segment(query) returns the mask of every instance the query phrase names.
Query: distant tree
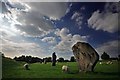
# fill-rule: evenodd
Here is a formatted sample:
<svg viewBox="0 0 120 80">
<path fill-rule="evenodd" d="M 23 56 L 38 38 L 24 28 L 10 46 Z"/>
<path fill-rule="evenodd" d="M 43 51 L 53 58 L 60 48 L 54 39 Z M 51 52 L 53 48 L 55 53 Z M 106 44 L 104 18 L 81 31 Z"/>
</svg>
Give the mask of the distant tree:
<svg viewBox="0 0 120 80">
<path fill-rule="evenodd" d="M 68 60 L 64 60 L 64 62 L 71 62 Z"/>
<path fill-rule="evenodd" d="M 5 59 L 5 56 L 3 52 L 0 52 L 0 53 L 3 59 L 4 57 Z"/>
<path fill-rule="evenodd" d="M 70 59 L 70 62 L 75 62 L 76 61 L 73 55 Z"/>
<path fill-rule="evenodd" d="M 45 57 L 44 59 L 43 57 L 43 62 L 46 61 L 47 62 L 51 62 L 51 59 L 53 58 L 49 57 Z"/>
<path fill-rule="evenodd" d="M 22 55 L 21 57 L 21 61 L 25 61 L 25 55 Z"/>
<path fill-rule="evenodd" d="M 38 62 L 42 63 L 42 59 L 37 57 L 27 56 L 21 55 L 23 56 L 15 57 L 14 56 L 14 60 L 19 61 L 21 61 L 29 63 L 34 63 Z"/>
<path fill-rule="evenodd" d="M 38 62 L 42 63 L 42 59 L 37 57 L 33 57 L 32 56 L 31 61 L 30 63 L 34 63 Z"/>
<path fill-rule="evenodd" d="M 61 57 L 56 61 L 60 62 L 64 62 L 64 58 Z"/>
<path fill-rule="evenodd" d="M 120 55 L 118 55 L 118 60 L 120 60 Z"/>
<path fill-rule="evenodd" d="M 15 56 L 13 59 L 17 61 L 17 57 Z"/>
<path fill-rule="evenodd" d="M 106 60 L 110 59 L 110 56 L 105 52 L 101 55 L 101 59 Z"/>
<path fill-rule="evenodd" d="M 109 60 L 118 60 L 118 58 L 116 57 L 113 57 L 109 58 Z"/>
<path fill-rule="evenodd" d="M 51 62 L 52 60 L 51 61 L 52 58 L 51 57 L 47 57 L 47 62 Z"/>
<path fill-rule="evenodd" d="M 2 54 L 2 58 L 5 58 L 5 56 L 6 55 Z"/>
</svg>

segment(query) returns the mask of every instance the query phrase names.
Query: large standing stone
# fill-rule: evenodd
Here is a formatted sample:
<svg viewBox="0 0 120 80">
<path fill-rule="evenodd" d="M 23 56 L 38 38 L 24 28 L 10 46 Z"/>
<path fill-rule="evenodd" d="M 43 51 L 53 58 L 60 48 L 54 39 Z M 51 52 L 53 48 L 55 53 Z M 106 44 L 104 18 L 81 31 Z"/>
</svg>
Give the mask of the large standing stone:
<svg viewBox="0 0 120 80">
<path fill-rule="evenodd" d="M 86 71 L 84 72 L 89 71 L 93 71 L 94 68 L 96 64 L 99 59 L 99 55 L 98 54 L 95 50 L 90 44 L 83 42 L 77 42 L 72 48 L 74 56 L 75 56 L 78 63 L 79 69 L 81 71 Z"/>
</svg>

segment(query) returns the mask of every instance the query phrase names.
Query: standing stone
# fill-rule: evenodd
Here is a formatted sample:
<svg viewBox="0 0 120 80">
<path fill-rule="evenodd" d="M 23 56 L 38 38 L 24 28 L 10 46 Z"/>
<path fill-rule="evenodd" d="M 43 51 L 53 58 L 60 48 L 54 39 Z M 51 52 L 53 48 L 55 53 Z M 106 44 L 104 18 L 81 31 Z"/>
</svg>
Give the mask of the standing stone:
<svg viewBox="0 0 120 80">
<path fill-rule="evenodd" d="M 95 50 L 90 44 L 83 42 L 77 42 L 72 48 L 74 56 L 76 57 L 76 61 L 78 62 L 79 70 L 84 72 L 89 71 L 93 71 L 94 68 L 99 59 L 99 55 L 98 54 Z"/>
<path fill-rule="evenodd" d="M 56 61 L 57 55 L 56 57 L 55 51 L 52 55 L 52 66 L 56 66 Z"/>
</svg>

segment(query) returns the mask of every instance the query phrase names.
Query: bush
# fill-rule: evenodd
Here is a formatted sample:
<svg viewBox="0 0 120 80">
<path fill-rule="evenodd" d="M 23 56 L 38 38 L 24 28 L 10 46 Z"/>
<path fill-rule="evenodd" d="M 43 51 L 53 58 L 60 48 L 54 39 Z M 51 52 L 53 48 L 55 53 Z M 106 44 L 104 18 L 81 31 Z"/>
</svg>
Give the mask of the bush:
<svg viewBox="0 0 120 80">
<path fill-rule="evenodd" d="M 110 56 L 105 52 L 101 55 L 101 59 L 106 60 L 110 59 Z"/>
</svg>

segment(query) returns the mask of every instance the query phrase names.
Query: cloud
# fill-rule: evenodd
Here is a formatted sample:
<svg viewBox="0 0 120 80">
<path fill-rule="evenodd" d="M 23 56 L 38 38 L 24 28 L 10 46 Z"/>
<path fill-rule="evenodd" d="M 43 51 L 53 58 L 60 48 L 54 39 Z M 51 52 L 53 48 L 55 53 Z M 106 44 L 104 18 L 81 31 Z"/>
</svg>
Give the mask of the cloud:
<svg viewBox="0 0 120 80">
<path fill-rule="evenodd" d="M 48 34 L 53 31 L 54 31 L 54 27 L 51 20 L 59 20 L 66 14 L 67 4 L 65 3 L 32 3 L 9 3 L 11 4 L 6 3 L 5 4 L 3 7 L 6 9 L 4 13 L 0 13 L 0 24 L 1 26 L 0 31 L 2 34 L 2 40 L 1 38 L 2 44 L 1 42 L 0 46 L 2 46 L 2 51 L 6 54 L 4 55 L 12 57 L 22 55 L 20 54 L 29 55 L 43 57 L 51 55 L 50 53 L 52 53 L 53 45 L 56 45 L 57 43 L 55 37 L 46 37 L 44 36 Z M 40 41 L 34 42 L 33 38 L 34 40 L 35 38 L 33 37 L 39 38 L 37 37 L 41 37 L 42 35 L 43 39 L 39 40 Z M 28 37 L 29 36 L 33 39 L 28 39 Z M 44 43 L 42 42 L 46 42 L 46 44 Z M 45 45 L 49 45 L 49 47 L 47 46 Z M 39 44 L 36 43 L 39 42 Z M 11 6 L 13 7 L 10 7 Z M 24 7 L 25 6 L 27 7 Z M 10 11 L 7 11 L 8 10 Z M 25 36 L 22 36 L 23 35 Z"/>
<path fill-rule="evenodd" d="M 66 11 L 66 14 L 70 12 L 71 8 L 73 5 L 74 4 L 70 3 Z"/>
<path fill-rule="evenodd" d="M 45 16 L 46 16 L 53 20 L 60 20 L 60 18 L 64 17 L 66 13 L 68 6 L 68 4 L 67 3 L 59 2 L 34 2 L 30 3 L 25 3 L 28 4 L 31 8 L 31 10 L 36 11 L 37 11 Z"/>
<path fill-rule="evenodd" d="M 84 6 L 83 6 L 79 9 L 84 10 L 87 8 Z"/>
<path fill-rule="evenodd" d="M 8 10 L 6 5 L 5 4 L 5 3 L 0 1 L 0 5 L 1 9 L 0 7 L 0 13 L 5 13 L 10 11 Z"/>
<path fill-rule="evenodd" d="M 0 5 L 3 5 L 4 12 L 3 14 L 3 18 L 2 18 L 4 21 L 2 22 L 6 22 L 4 18 L 6 18 L 6 21 L 9 22 L 8 24 L 16 27 L 13 28 L 21 35 L 33 37 L 39 37 L 44 36 L 51 32 L 53 29 L 53 24 L 51 20 L 51 19 L 54 20 L 59 20 L 63 17 L 65 16 L 66 12 L 66 11 L 68 8 L 68 3 L 58 2 L 51 2 L 53 3 L 45 2 L 20 2 L 22 3 L 16 2 L 6 2 L 8 1 L 4 2 Z M 47 18 L 49 19 L 46 19 Z"/>
<path fill-rule="evenodd" d="M 41 41 L 46 42 L 52 44 L 56 44 L 57 43 L 55 37 L 43 37 L 45 38 L 41 39 Z"/>
<path fill-rule="evenodd" d="M 21 35 L 22 33 L 26 33 L 23 35 L 26 35 L 34 37 L 36 36 L 37 37 L 43 36 L 47 34 L 53 29 L 53 25 L 52 25 L 51 21 L 50 21 L 43 19 L 41 15 L 38 14 L 40 13 L 34 12 L 30 12 L 28 13 L 22 13 L 17 16 L 20 16 L 16 19 L 23 25 L 15 25 L 17 29 L 21 31 Z"/>
<path fill-rule="evenodd" d="M 55 33 L 57 36 L 61 38 L 61 40 L 65 40 L 68 39 L 68 36 L 71 37 L 71 34 L 68 35 L 69 31 L 67 28 L 63 28 L 60 30 L 61 29 L 56 29 Z"/>
<path fill-rule="evenodd" d="M 39 37 L 44 36 L 51 32 L 53 29 L 53 25 L 51 19 L 53 20 L 57 20 L 64 16 L 65 14 L 65 12 L 67 8 L 67 4 L 65 3 L 48 3 L 44 2 L 46 3 L 42 2 L 44 3 L 38 2 L 40 3 L 32 2 L 33 3 L 26 2 L 28 3 L 24 3 L 30 7 L 31 8 L 27 11 L 29 12 L 23 13 L 25 12 L 19 12 L 21 13 L 17 14 L 17 19 L 15 19 L 23 25 L 16 25 L 16 27 L 19 31 L 20 30 L 21 33 L 20 34 L 27 36 L 35 37 Z M 46 17 L 50 18 L 48 19 L 44 18 Z"/>
<path fill-rule="evenodd" d="M 3 14 L 5 17 L 0 18 L 4 21 L 2 22 L 5 22 L 5 18 L 6 18 L 6 22 L 9 22 L 7 26 L 11 27 L 14 26 L 14 29 L 21 35 L 33 37 L 40 37 L 46 35 L 52 31 L 53 27 L 53 25 L 51 21 L 49 20 L 44 19 L 44 16 L 46 16 L 40 13 L 40 12 L 36 10 L 37 11 L 30 9 L 33 7 L 31 7 L 25 3 L 9 3 L 9 5 L 14 6 L 13 7 L 9 9 L 9 8 L 10 7 L 6 7 L 8 4 L 4 2 L 6 5 L 6 6 L 3 6 L 10 10 L 11 15 L 10 13 L 10 15 Z"/>
<path fill-rule="evenodd" d="M 80 13 L 76 12 L 72 15 L 71 20 L 72 18 L 72 20 L 76 18 L 77 18 L 78 15 L 79 17 Z"/>
<path fill-rule="evenodd" d="M 0 13 L 3 14 L 4 18 L 5 18 L 9 19 L 14 20 L 14 18 L 16 18 L 15 12 L 16 13 L 20 12 L 18 11 L 27 12 L 29 10 L 29 6 L 23 3 L 15 2 L 13 3 L 9 1 L 4 0 L 6 1 L 0 1 L 0 7 L 1 5 L 0 10 L 1 10 Z"/>
<path fill-rule="evenodd" d="M 115 2 L 113 3 L 106 3 L 105 7 L 105 11 L 108 12 L 120 12 L 120 7 L 119 3 Z"/>
<path fill-rule="evenodd" d="M 87 42 L 87 41 L 89 37 L 90 36 L 83 36 L 77 34 L 73 35 L 73 39 L 72 37 L 73 41 L 75 41 L 75 43 L 79 41 L 83 42 Z"/>
<path fill-rule="evenodd" d="M 98 45 L 100 46 L 95 49 L 99 52 L 100 56 L 103 52 L 107 52 L 110 56 L 114 57 L 118 56 L 118 55 L 120 51 L 118 48 L 118 46 L 120 43 L 120 41 L 117 40 L 111 41 L 101 44 L 102 45 Z"/>
<path fill-rule="evenodd" d="M 74 35 L 70 34 L 68 29 L 66 28 L 62 28 L 61 30 L 57 30 L 57 32 L 55 32 L 56 35 L 60 37 L 61 41 L 53 48 L 61 53 L 65 53 L 69 52 L 72 53 L 71 50 L 73 49 L 71 49 L 74 44 L 79 41 L 83 42 L 87 42 L 88 36 L 83 36 L 76 34 Z"/>
<path fill-rule="evenodd" d="M 114 32 L 118 31 L 118 15 L 120 11 L 118 8 L 119 8 L 118 4 L 117 3 L 113 3 L 111 4 L 107 3 L 105 6 L 105 7 L 104 11 L 101 12 L 98 10 L 94 12 L 93 12 L 92 16 L 88 19 L 88 23 L 89 27 L 94 29 L 97 30 L 101 30 L 106 31 L 110 33 L 114 33 Z"/>
<path fill-rule="evenodd" d="M 41 31 L 43 30 L 38 27 L 30 25 L 21 25 L 23 26 L 19 25 L 16 25 L 16 27 L 19 31 L 21 36 L 22 35 L 29 37 L 38 37 L 43 36 L 47 34 L 47 32 L 43 31 L 45 30 Z"/>
<path fill-rule="evenodd" d="M 44 49 L 45 48 L 43 48 L 39 45 L 33 42 L 23 41 L 25 42 L 20 42 L 20 43 L 6 39 L 2 39 L 2 41 L 1 39 L 2 43 L 0 43 L 0 46 L 2 46 L 2 51 L 6 56 L 10 57 L 14 58 L 12 57 L 23 55 L 21 54 L 26 55 L 38 56 L 43 57 L 47 54 L 44 53 L 46 53 Z"/>
<path fill-rule="evenodd" d="M 77 24 L 80 30 L 83 23 L 83 17 L 82 13 L 78 12 L 76 12 L 72 15 L 71 20 L 75 21 L 75 24 Z"/>
</svg>

